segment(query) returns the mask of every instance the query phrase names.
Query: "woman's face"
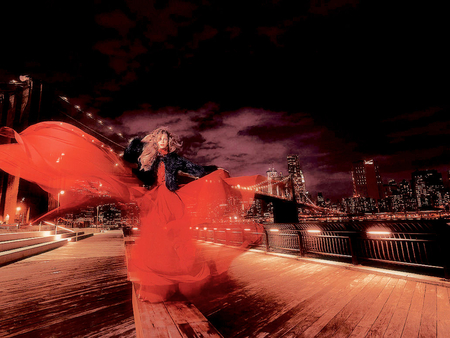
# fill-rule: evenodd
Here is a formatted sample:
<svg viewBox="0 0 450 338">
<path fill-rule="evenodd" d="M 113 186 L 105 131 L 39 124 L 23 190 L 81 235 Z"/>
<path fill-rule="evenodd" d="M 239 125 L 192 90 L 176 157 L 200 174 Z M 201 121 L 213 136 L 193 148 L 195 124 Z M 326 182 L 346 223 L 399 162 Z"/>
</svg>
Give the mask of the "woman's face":
<svg viewBox="0 0 450 338">
<path fill-rule="evenodd" d="M 159 149 L 163 149 L 167 148 L 168 144 L 169 141 L 168 136 L 165 132 L 158 137 L 158 147 Z"/>
</svg>

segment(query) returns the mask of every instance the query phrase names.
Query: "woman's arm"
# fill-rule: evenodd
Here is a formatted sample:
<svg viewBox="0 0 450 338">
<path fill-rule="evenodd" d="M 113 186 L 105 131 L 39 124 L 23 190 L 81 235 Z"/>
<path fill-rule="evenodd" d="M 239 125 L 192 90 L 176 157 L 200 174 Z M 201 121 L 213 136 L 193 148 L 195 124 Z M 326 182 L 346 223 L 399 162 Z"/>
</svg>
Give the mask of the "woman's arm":
<svg viewBox="0 0 450 338">
<path fill-rule="evenodd" d="M 205 175 L 206 173 L 203 167 L 199 165 L 195 164 L 191 162 L 185 158 L 180 156 L 179 159 L 180 159 L 182 163 L 182 167 L 180 170 L 183 172 L 193 176 L 199 178 Z"/>
<path fill-rule="evenodd" d="M 138 163 L 138 159 L 142 152 L 143 148 L 143 143 L 141 142 L 142 138 L 140 137 L 136 137 L 131 140 L 124 152 L 123 159 L 128 162 L 133 163 Z"/>
</svg>

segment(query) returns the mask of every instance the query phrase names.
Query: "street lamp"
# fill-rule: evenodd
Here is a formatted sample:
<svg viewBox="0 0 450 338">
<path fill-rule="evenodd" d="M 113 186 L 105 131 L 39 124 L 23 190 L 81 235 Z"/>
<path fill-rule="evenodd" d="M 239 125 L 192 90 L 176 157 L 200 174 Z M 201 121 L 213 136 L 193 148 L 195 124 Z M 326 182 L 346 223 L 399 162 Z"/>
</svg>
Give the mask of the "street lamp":
<svg viewBox="0 0 450 338">
<path fill-rule="evenodd" d="M 62 195 L 66 192 L 63 190 L 61 190 L 58 194 L 58 210 L 59 212 L 60 204 L 60 195 Z"/>
<path fill-rule="evenodd" d="M 62 195 L 66 192 L 63 190 L 62 190 L 58 193 L 57 197 L 58 197 L 57 199 L 58 205 L 57 209 L 58 207 L 58 213 L 59 215 L 60 207 L 60 195 Z M 56 221 L 56 224 L 58 224 L 58 221 Z"/>
<path fill-rule="evenodd" d="M 21 212 L 21 207 L 19 206 L 17 207 L 16 208 L 16 216 L 17 214 L 19 215 L 17 219 L 18 219 L 19 224 L 22 223 L 20 219 L 21 214 L 20 210 Z"/>
</svg>

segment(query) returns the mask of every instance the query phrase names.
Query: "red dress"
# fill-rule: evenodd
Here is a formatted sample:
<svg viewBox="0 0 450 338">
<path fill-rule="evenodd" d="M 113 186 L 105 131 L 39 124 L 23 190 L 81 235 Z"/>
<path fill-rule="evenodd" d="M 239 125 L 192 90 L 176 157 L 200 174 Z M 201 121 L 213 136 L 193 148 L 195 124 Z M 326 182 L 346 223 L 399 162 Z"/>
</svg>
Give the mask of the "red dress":
<svg viewBox="0 0 450 338">
<path fill-rule="evenodd" d="M 70 124 L 57 122 L 44 122 L 28 127 L 21 135 L 8 128 L 0 128 L 0 135 L 9 137 L 14 143 L 0 145 L 0 169 L 37 184 L 55 196 L 63 189 L 66 193 L 60 196 L 61 209 L 72 208 L 83 203 L 95 203 L 98 198 L 125 202 L 136 201 L 140 207 L 141 225 L 141 234 L 132 252 L 129 266 L 130 274 L 140 284 L 140 297 L 150 301 L 165 300 L 178 289 L 183 292 L 188 292 L 205 283 L 211 275 L 224 272 L 229 267 L 227 263 L 215 263 L 213 257 L 204 257 L 192 237 L 193 229 L 200 225 L 213 223 L 216 228 L 223 228 L 231 226 L 225 222 L 230 216 L 239 214 L 252 203 L 254 194 L 250 189 L 246 190 L 234 189 L 237 185 L 249 187 L 265 179 L 258 175 L 245 177 L 231 178 L 225 170 L 219 170 L 183 186 L 175 192 L 168 190 L 165 184 L 164 167 L 162 161 L 157 174 L 157 184 L 150 190 L 143 188 L 140 181 L 133 175 L 131 170 L 116 154 L 97 139 Z"/>
</svg>

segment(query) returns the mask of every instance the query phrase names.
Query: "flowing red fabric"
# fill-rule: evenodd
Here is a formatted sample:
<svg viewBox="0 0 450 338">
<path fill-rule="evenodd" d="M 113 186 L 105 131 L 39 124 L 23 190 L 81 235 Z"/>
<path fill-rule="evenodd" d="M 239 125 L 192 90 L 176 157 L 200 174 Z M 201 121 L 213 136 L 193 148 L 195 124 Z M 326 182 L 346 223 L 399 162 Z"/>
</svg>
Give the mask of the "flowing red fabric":
<svg viewBox="0 0 450 338">
<path fill-rule="evenodd" d="M 203 252 L 192 238 L 193 230 L 206 226 L 212 226 L 218 231 L 240 226 L 239 217 L 250 207 L 254 197 L 254 192 L 250 188 L 265 179 L 260 175 L 232 178 L 223 170 L 219 170 L 183 186 L 175 192 L 169 191 L 165 185 L 164 166 L 158 169 L 157 185 L 151 190 L 144 189 L 141 182 L 133 176 L 131 169 L 112 150 L 97 139 L 70 124 L 58 122 L 42 122 L 28 128 L 20 134 L 7 127 L 0 128 L 0 135 L 9 138 L 11 143 L 0 145 L 0 169 L 29 181 L 36 183 L 48 192 L 56 196 L 62 189 L 66 192 L 60 196 L 61 208 L 71 208 L 87 201 L 92 201 L 99 198 L 107 198 L 122 202 L 136 201 L 140 207 L 141 227 L 141 234 L 132 251 L 129 265 L 130 275 L 140 283 L 140 297 L 150 301 L 162 301 L 178 290 L 189 292 L 207 282 L 211 275 L 225 273 L 232 259 L 219 260 L 220 250 L 213 255 Z M 244 246 L 260 239 L 257 236 L 246 238 Z M 255 224 L 251 230 L 255 233 Z"/>
</svg>

